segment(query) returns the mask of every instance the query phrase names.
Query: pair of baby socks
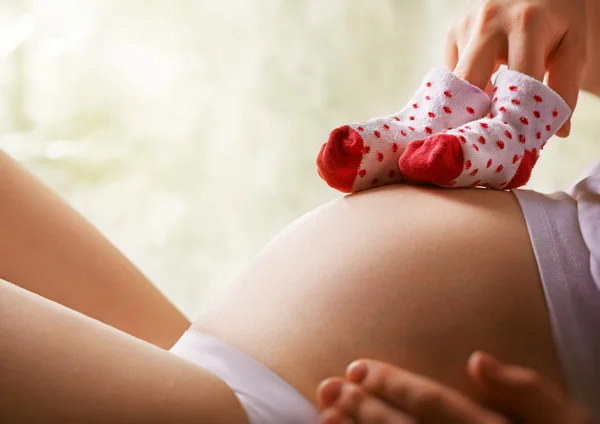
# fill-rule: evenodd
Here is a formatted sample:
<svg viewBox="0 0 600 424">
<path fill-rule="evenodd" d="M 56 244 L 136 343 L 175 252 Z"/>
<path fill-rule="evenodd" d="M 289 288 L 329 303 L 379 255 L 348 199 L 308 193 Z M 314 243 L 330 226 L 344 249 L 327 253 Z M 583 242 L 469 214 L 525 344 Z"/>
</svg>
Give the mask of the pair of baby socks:
<svg viewBox="0 0 600 424">
<path fill-rule="evenodd" d="M 396 114 L 383 118 L 372 119 L 363 123 L 344 125 L 332 131 L 327 142 L 323 145 L 317 159 L 319 175 L 332 187 L 343 192 L 352 192 L 387 184 L 403 182 L 450 187 L 483 186 L 496 189 L 516 188 L 526 183 L 545 143 L 569 118 L 571 111 L 560 96 L 544 84 L 523 74 L 509 70 L 500 72 L 495 81 L 492 98 L 482 91 L 444 69 L 434 69 L 427 74 L 421 86 L 406 107 Z"/>
</svg>

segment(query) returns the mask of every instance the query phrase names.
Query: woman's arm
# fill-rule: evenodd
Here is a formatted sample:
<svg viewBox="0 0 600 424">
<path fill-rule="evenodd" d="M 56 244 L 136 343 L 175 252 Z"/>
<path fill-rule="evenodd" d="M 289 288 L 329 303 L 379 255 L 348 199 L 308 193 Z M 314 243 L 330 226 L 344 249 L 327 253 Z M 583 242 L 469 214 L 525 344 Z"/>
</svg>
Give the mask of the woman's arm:
<svg viewBox="0 0 600 424">
<path fill-rule="evenodd" d="M 113 246 L 83 218 L 5 153 L 0 151 L 0 264 L 0 277 L 17 285 L 165 349 L 169 349 L 189 326 L 187 319 Z"/>
<path fill-rule="evenodd" d="M 91 424 L 102 423 L 166 423 L 219 423 L 226 424 L 247 422 L 241 407 L 231 390 L 219 379 L 199 367 L 165 351 L 6 282 L 0 281 L 0 400 L 0 423 L 43 423 L 78 422 Z"/>
</svg>

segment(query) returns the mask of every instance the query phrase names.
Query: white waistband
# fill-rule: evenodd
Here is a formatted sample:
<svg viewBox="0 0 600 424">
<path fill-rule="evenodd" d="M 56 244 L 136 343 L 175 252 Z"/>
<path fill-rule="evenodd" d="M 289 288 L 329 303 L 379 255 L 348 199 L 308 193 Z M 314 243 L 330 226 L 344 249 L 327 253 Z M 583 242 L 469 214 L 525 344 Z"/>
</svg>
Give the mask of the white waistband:
<svg viewBox="0 0 600 424">
<path fill-rule="evenodd" d="M 245 409 L 251 424 L 311 424 L 316 422 L 317 412 L 313 405 L 308 401 L 288 383 L 261 363 L 230 345 L 217 338 L 189 329 L 169 351 L 192 362 L 213 373 L 227 384 L 234 392 Z"/>
<path fill-rule="evenodd" d="M 598 403 L 598 395 L 600 388 L 600 368 L 598 364 L 598 354 L 600 350 L 600 339 L 598 332 L 600 317 L 598 310 L 599 293 L 595 282 L 590 272 L 590 253 L 583 239 L 578 219 L 578 208 L 574 198 L 563 192 L 559 192 L 547 195 L 528 190 L 514 190 L 524 215 L 535 255 L 549 312 L 553 336 L 570 395 L 587 408 L 594 417 L 596 422 L 600 423 L 600 407 Z"/>
</svg>

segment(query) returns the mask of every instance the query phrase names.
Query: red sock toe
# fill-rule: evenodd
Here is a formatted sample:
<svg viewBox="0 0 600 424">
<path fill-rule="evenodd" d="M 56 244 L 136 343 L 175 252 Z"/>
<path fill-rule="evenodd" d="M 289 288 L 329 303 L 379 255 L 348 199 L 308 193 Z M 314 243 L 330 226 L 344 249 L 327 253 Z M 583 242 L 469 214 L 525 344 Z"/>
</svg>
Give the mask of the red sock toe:
<svg viewBox="0 0 600 424">
<path fill-rule="evenodd" d="M 322 147 L 317 158 L 317 162 L 318 172 L 321 177 L 329 186 L 343 192 L 351 192 L 353 188 L 362 159 L 364 143 L 362 137 L 353 129 L 349 126 L 342 126 L 332 131 L 327 142 Z"/>
<path fill-rule="evenodd" d="M 532 151 L 525 151 L 523 157 L 519 166 L 514 176 L 510 182 L 505 188 L 507 189 L 511 189 L 520 187 L 524 185 L 529 181 L 532 171 L 532 170 L 536 163 L 538 158 L 537 153 L 533 153 Z"/>
<path fill-rule="evenodd" d="M 432 184 L 441 186 L 445 186 L 462 174 L 464 159 L 460 140 L 456 136 L 448 134 L 438 134 L 423 140 L 417 140 L 409 143 L 407 148 L 399 160 L 399 164 L 402 175 L 408 182 L 423 184 Z"/>
</svg>

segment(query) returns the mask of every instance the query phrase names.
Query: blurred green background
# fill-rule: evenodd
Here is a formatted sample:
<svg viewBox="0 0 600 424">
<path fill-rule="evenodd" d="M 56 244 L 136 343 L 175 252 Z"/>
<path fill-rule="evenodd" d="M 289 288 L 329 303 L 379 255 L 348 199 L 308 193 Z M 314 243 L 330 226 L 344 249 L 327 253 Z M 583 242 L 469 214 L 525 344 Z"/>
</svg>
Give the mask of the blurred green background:
<svg viewBox="0 0 600 424">
<path fill-rule="evenodd" d="M 168 297 L 192 319 L 204 306 L 278 230 L 301 214 L 338 195 L 318 179 L 314 163 L 317 151 L 332 127 L 395 111 L 402 107 L 430 66 L 441 66 L 446 32 L 457 17 L 466 12 L 467 0 L 226 0 L 0 0 L 0 146 L 18 159 L 83 213 L 143 270 Z M 600 156 L 600 143 L 595 135 L 600 127 L 600 102 L 591 96 L 583 96 L 574 120 L 572 137 L 549 142 L 529 187 L 545 191 L 566 187 L 578 174 Z"/>
</svg>

